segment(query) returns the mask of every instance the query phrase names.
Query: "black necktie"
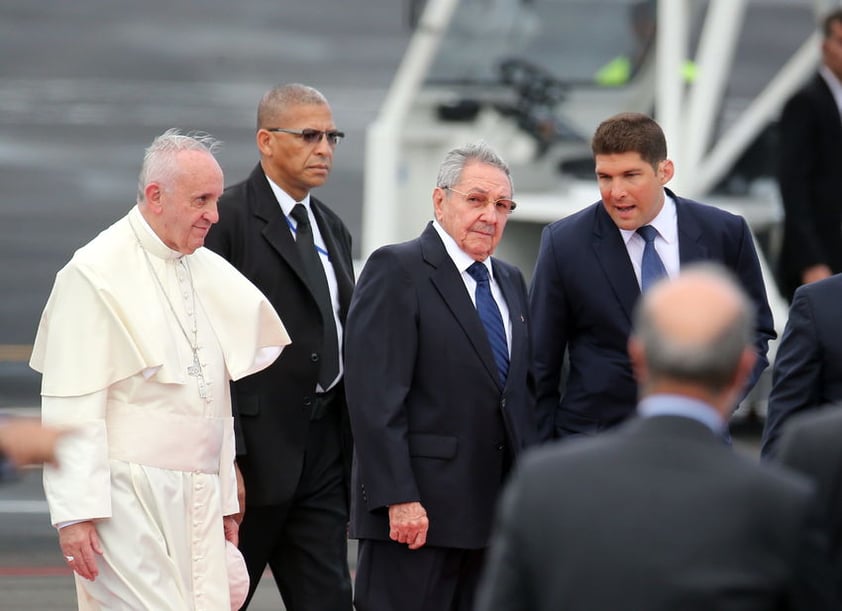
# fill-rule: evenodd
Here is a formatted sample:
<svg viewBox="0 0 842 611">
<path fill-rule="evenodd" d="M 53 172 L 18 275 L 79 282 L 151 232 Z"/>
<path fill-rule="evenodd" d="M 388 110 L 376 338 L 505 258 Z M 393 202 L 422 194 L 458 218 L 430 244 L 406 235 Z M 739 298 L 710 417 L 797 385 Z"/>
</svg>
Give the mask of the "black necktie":
<svg viewBox="0 0 842 611">
<path fill-rule="evenodd" d="M 641 284 L 642 292 L 645 292 L 655 282 L 663 276 L 667 275 L 664 265 L 655 248 L 654 241 L 658 234 L 657 230 L 650 225 L 645 225 L 637 229 L 637 233 L 645 240 L 645 245 L 642 258 L 641 267 Z"/>
<path fill-rule="evenodd" d="M 509 363 L 509 354 L 505 330 L 500 312 L 490 290 L 490 283 L 488 271 L 484 264 L 478 261 L 472 264 L 467 270 L 477 283 L 475 296 L 477 311 L 485 328 L 498 370 L 501 382 L 505 386 Z"/>
<path fill-rule="evenodd" d="M 305 276 L 318 305 L 323 321 L 323 344 L 321 349 L 319 383 L 324 391 L 328 389 L 339 373 L 338 339 L 332 302 L 324 268 L 315 247 L 312 230 L 309 220 L 307 210 L 303 204 L 299 203 L 294 206 L 290 216 L 296 220 L 296 246 L 305 272 Z"/>
</svg>

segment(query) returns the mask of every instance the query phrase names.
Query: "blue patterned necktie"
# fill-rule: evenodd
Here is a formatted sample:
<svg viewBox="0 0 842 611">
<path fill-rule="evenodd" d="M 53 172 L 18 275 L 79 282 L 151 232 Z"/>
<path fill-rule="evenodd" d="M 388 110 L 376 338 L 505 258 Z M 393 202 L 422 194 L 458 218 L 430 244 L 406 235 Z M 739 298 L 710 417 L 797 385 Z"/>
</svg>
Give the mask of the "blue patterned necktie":
<svg viewBox="0 0 842 611">
<path fill-rule="evenodd" d="M 637 233 L 645 240 L 645 245 L 642 258 L 641 269 L 641 282 L 642 292 L 646 292 L 656 281 L 667 274 L 665 267 L 654 246 L 654 241 L 658 234 L 657 230 L 650 225 L 645 225 L 637 229 Z"/>
<path fill-rule="evenodd" d="M 476 261 L 466 270 L 477 283 L 475 297 L 478 314 L 485 328 L 498 370 L 502 384 L 505 384 L 509 363 L 509 356 L 506 336 L 502 318 L 498 307 L 491 293 L 488 270 L 484 264 Z"/>
</svg>

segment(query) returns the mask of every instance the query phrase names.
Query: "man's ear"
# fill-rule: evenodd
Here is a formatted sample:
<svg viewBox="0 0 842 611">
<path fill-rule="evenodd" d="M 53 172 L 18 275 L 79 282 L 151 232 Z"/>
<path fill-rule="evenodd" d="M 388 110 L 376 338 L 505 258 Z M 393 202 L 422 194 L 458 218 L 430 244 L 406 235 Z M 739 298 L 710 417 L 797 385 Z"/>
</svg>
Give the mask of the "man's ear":
<svg viewBox="0 0 842 611">
<path fill-rule="evenodd" d="M 445 197 L 445 189 L 440 187 L 435 187 L 432 194 L 432 199 L 434 207 L 434 216 L 437 221 L 441 222 L 442 213 L 442 208 Z"/>
<path fill-rule="evenodd" d="M 155 214 L 159 214 L 162 210 L 162 189 L 158 183 L 154 182 L 147 184 L 144 190 L 144 196 L 148 209 Z"/>
<path fill-rule="evenodd" d="M 675 169 L 673 162 L 669 159 L 665 159 L 659 163 L 658 170 L 658 177 L 659 181 L 662 186 L 666 184 L 673 178 Z"/>
<path fill-rule="evenodd" d="M 255 137 L 258 150 L 262 156 L 272 156 L 272 149 L 270 145 L 270 142 L 273 136 L 270 132 L 264 129 L 258 129 Z"/>
</svg>

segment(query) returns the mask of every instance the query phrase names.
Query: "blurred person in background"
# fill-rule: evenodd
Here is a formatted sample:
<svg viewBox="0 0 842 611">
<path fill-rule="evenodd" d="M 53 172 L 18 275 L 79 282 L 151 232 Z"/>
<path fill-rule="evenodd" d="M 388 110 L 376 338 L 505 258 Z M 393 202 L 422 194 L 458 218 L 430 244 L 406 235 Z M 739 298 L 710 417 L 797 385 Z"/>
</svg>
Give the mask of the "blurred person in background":
<svg viewBox="0 0 842 611">
<path fill-rule="evenodd" d="M 815 75 L 785 103 L 779 122 L 779 153 L 778 180 L 784 211 L 784 232 L 778 263 L 778 278 L 782 294 L 790 301 L 797 286 L 828 277 L 832 274 L 842 272 L 842 198 L 839 194 L 839 171 L 842 166 L 842 8 L 837 8 L 828 14 L 822 22 L 821 65 Z"/>
</svg>

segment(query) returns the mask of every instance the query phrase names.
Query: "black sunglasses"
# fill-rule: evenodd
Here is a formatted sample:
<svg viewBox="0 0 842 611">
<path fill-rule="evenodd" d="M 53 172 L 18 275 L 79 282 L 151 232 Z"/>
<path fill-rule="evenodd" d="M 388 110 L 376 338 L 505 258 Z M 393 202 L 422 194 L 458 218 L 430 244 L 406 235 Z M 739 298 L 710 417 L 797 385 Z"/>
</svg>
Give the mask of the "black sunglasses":
<svg viewBox="0 0 842 611">
<path fill-rule="evenodd" d="M 298 136 L 307 144 L 314 144 L 320 142 L 323 136 L 327 138 L 328 143 L 333 147 L 345 137 L 344 132 L 336 130 L 324 131 L 307 128 L 307 129 L 298 130 L 283 128 L 264 128 L 270 132 L 278 132 L 292 134 Z"/>
</svg>

